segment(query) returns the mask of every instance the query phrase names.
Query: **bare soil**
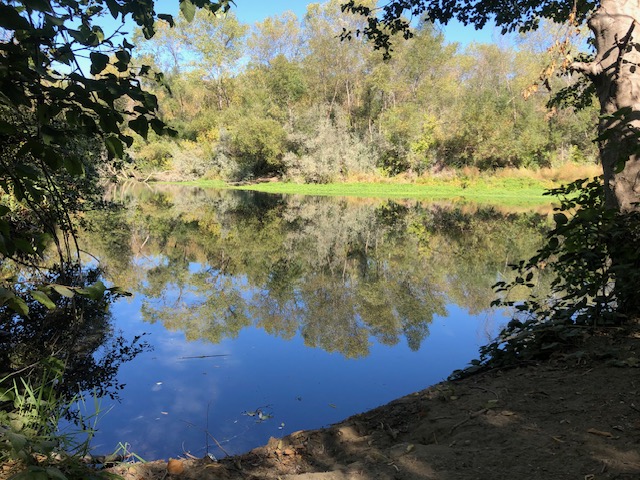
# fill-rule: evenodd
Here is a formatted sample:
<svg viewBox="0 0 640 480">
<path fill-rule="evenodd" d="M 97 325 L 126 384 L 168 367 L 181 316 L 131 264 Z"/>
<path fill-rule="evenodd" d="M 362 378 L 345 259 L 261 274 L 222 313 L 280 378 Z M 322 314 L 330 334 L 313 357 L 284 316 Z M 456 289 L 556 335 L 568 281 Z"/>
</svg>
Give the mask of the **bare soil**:
<svg viewBox="0 0 640 480">
<path fill-rule="evenodd" d="M 481 480 L 518 479 L 536 480 L 571 479 L 590 480 L 613 479 L 640 479 L 640 335 L 638 331 L 610 332 L 585 335 L 583 343 L 537 363 L 506 370 L 485 372 L 460 380 L 442 383 L 319 430 L 297 432 L 241 455 L 213 462 L 208 459 L 176 459 L 170 463 L 159 461 L 142 464 L 122 464 L 110 470 L 129 480 L 137 479 L 324 480 L 420 479 L 454 480 L 477 479 Z"/>
</svg>

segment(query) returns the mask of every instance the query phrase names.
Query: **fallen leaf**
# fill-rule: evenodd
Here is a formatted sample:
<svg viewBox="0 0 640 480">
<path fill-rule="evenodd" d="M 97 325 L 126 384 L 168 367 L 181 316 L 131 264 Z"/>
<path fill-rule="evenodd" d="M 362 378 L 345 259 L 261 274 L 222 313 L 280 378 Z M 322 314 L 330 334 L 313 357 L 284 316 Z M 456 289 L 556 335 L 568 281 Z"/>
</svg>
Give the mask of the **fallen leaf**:
<svg viewBox="0 0 640 480">
<path fill-rule="evenodd" d="M 167 464 L 167 471 L 169 474 L 176 475 L 182 474 L 184 471 L 184 464 L 181 460 L 171 459 L 170 459 Z"/>
</svg>

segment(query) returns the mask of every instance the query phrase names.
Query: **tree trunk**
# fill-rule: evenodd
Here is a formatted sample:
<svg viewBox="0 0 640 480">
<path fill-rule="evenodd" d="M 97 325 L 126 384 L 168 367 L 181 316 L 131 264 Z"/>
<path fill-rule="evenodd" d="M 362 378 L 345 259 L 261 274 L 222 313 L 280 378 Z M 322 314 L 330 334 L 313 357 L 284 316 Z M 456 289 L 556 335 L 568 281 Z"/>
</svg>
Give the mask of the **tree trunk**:
<svg viewBox="0 0 640 480">
<path fill-rule="evenodd" d="M 640 206 L 634 204 L 640 201 L 640 158 L 638 152 L 640 125 L 640 27 L 640 0 L 601 0 L 600 6 L 589 20 L 588 24 L 595 37 L 596 56 L 592 63 L 577 62 L 572 65 L 573 69 L 584 73 L 594 82 L 600 102 L 602 118 L 598 128 L 601 137 L 600 152 L 604 175 L 606 202 L 608 206 L 623 212 L 638 211 Z"/>
</svg>

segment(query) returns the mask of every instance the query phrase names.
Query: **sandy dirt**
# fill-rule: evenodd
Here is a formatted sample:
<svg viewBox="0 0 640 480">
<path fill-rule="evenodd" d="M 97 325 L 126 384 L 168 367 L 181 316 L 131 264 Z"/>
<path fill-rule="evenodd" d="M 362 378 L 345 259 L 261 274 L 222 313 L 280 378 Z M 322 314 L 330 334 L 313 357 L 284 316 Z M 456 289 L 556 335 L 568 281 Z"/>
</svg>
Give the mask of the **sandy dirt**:
<svg viewBox="0 0 640 480">
<path fill-rule="evenodd" d="M 535 364 L 502 371 L 490 371 L 452 382 L 446 382 L 396 400 L 384 406 L 349 418 L 338 424 L 319 430 L 297 432 L 241 455 L 213 462 L 207 459 L 179 459 L 138 464 L 122 464 L 110 470 L 126 479 L 339 480 L 399 479 L 478 480 L 518 479 L 539 480 L 566 479 L 594 480 L 607 479 L 640 479 L 640 351 L 640 333 L 618 331 L 586 336 L 583 344 Z"/>
</svg>

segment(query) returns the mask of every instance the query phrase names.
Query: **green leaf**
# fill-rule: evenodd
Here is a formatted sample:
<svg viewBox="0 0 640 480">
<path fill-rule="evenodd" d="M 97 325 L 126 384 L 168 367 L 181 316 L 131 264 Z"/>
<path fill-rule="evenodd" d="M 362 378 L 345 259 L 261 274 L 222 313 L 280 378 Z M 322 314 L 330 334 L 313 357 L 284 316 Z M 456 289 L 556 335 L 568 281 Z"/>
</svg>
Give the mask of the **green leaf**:
<svg viewBox="0 0 640 480">
<path fill-rule="evenodd" d="M 29 313 L 29 308 L 25 301 L 21 298 L 14 295 L 13 297 L 9 299 L 6 303 L 8 307 L 17 313 L 27 317 Z"/>
<path fill-rule="evenodd" d="M 78 30 L 68 29 L 67 31 L 72 38 L 77 41 L 81 43 L 85 43 L 87 40 L 87 35 L 85 32 Z"/>
<path fill-rule="evenodd" d="M 162 135 L 166 133 L 166 124 L 160 120 L 156 118 L 154 118 L 149 121 L 151 127 L 157 135 Z"/>
<path fill-rule="evenodd" d="M 126 71 L 126 68 L 127 69 L 131 59 L 131 55 L 128 51 L 124 50 L 120 50 L 115 53 L 115 55 L 118 60 L 118 70 L 121 71 Z"/>
<path fill-rule="evenodd" d="M 12 292 L 5 288 L 4 287 L 0 287 L 0 305 L 4 305 L 7 301 L 15 296 Z"/>
<path fill-rule="evenodd" d="M 0 254 L 4 255 L 5 256 L 11 256 L 14 252 L 14 248 L 11 242 L 8 234 L 4 234 L 0 233 Z"/>
<path fill-rule="evenodd" d="M 71 48 L 70 44 L 66 44 L 57 49 L 56 60 L 69 66 L 75 58 L 75 56 Z"/>
<path fill-rule="evenodd" d="M 50 23 L 56 26 L 63 26 L 65 21 L 65 17 L 58 17 L 53 15 L 47 14 L 45 14 L 45 19 Z"/>
<path fill-rule="evenodd" d="M 103 42 L 105 38 L 105 36 L 104 32 L 101 27 L 93 25 L 92 30 L 92 34 L 95 38 L 95 39 L 93 44 L 96 45 Z"/>
<path fill-rule="evenodd" d="M 51 242 L 53 240 L 53 236 L 49 233 L 46 232 L 41 234 L 36 238 L 36 250 L 39 252 L 43 252 Z"/>
<path fill-rule="evenodd" d="M 147 138 L 149 127 L 149 123 L 145 116 L 141 115 L 128 122 L 129 127 L 141 136 L 146 140 Z"/>
<path fill-rule="evenodd" d="M 193 19 L 196 12 L 196 8 L 194 4 L 189 0 L 180 0 L 180 10 L 185 19 L 190 23 Z"/>
<path fill-rule="evenodd" d="M 59 294 L 63 296 L 68 298 L 72 298 L 75 294 L 72 290 L 65 286 L 57 284 L 52 284 L 51 287 Z"/>
<path fill-rule="evenodd" d="M 568 220 L 565 214 L 561 213 L 555 213 L 553 216 L 556 225 L 565 225 L 568 221 Z"/>
<path fill-rule="evenodd" d="M 121 287 L 111 287 L 113 288 L 109 288 L 108 290 L 110 293 L 125 296 L 132 296 L 132 293 L 122 289 Z"/>
<path fill-rule="evenodd" d="M 106 0 L 107 8 L 108 6 L 109 11 L 114 19 L 117 19 L 118 15 L 120 11 L 120 7 L 118 3 L 114 0 Z"/>
<path fill-rule="evenodd" d="M 45 471 L 49 478 L 61 480 L 68 480 L 68 479 L 58 468 L 54 467 L 47 467 L 46 466 Z"/>
<path fill-rule="evenodd" d="M 4 402 L 13 401 L 15 398 L 15 392 L 11 389 L 4 389 L 0 390 L 0 402 Z"/>
<path fill-rule="evenodd" d="M 52 9 L 49 0 L 23 0 L 23 4 L 29 9 L 43 12 L 50 12 Z"/>
<path fill-rule="evenodd" d="M 105 138 L 105 145 L 111 157 L 122 158 L 124 153 L 124 148 L 122 143 L 115 135 L 110 135 Z"/>
<path fill-rule="evenodd" d="M 43 292 L 38 290 L 35 290 L 31 292 L 31 296 L 38 302 L 45 306 L 47 309 L 52 310 L 56 309 L 56 306 L 54 302 Z"/>
<path fill-rule="evenodd" d="M 22 252 L 30 255 L 34 255 L 36 253 L 31 244 L 29 241 L 23 238 L 14 238 L 13 240 L 14 244 L 18 250 Z"/>
<path fill-rule="evenodd" d="M 6 431 L 5 434 L 11 445 L 14 450 L 17 451 L 23 450 L 26 446 L 28 442 L 26 437 L 23 435 L 15 433 L 11 431 Z"/>
<path fill-rule="evenodd" d="M 106 288 L 102 281 L 98 281 L 91 286 L 84 288 L 80 288 L 76 290 L 78 294 L 89 298 L 93 300 L 97 300 L 101 299 L 104 295 Z"/>
<path fill-rule="evenodd" d="M 68 173 L 74 176 L 80 176 L 85 173 L 84 166 L 80 158 L 74 155 L 68 155 L 63 158 L 63 162 L 64 166 Z"/>
<path fill-rule="evenodd" d="M 57 170 L 61 167 L 63 163 L 63 159 L 61 155 L 53 148 L 49 148 L 43 153 L 42 157 L 46 164 L 53 170 Z"/>
<path fill-rule="evenodd" d="M 90 52 L 91 65 L 90 72 L 92 75 L 96 75 L 103 71 L 109 63 L 109 59 L 108 55 L 96 52 Z"/>
<path fill-rule="evenodd" d="M 0 4 L 0 28 L 16 31 L 23 30 L 30 30 L 31 26 L 27 20 L 19 14 L 16 8 L 4 4 Z"/>
<path fill-rule="evenodd" d="M 172 15 L 164 14 L 158 14 L 158 18 L 167 22 L 171 28 L 173 28 L 175 24 L 174 20 Z"/>
</svg>

